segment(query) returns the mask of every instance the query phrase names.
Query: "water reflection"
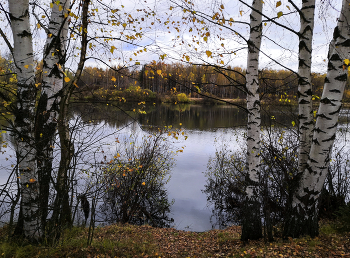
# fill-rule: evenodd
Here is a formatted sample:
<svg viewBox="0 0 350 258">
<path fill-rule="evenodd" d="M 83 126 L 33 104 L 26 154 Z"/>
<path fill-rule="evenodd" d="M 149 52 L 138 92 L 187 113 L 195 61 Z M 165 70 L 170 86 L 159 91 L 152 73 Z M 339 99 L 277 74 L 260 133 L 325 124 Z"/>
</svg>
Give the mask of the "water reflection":
<svg viewBox="0 0 350 258">
<path fill-rule="evenodd" d="M 182 127 L 191 130 L 207 131 L 216 128 L 237 128 L 246 126 L 247 116 L 246 112 L 234 106 L 224 105 L 212 105 L 170 104 L 154 105 L 150 104 L 144 105 L 131 104 L 121 107 L 116 103 L 112 103 L 107 104 L 91 103 L 78 104 L 80 103 L 72 104 L 71 109 L 72 114 L 79 114 L 83 121 L 96 123 L 105 122 L 116 128 L 124 126 L 125 124 L 134 120 L 138 121 L 142 125 L 150 125 L 160 127 L 167 125 L 172 125 L 177 128 L 182 124 Z M 281 105 L 273 109 L 266 107 L 262 107 L 262 126 L 268 126 L 272 125 L 281 126 L 290 126 L 292 121 L 297 121 L 297 116 L 295 107 L 285 105 Z M 140 110 L 146 112 L 140 115 Z"/>
</svg>

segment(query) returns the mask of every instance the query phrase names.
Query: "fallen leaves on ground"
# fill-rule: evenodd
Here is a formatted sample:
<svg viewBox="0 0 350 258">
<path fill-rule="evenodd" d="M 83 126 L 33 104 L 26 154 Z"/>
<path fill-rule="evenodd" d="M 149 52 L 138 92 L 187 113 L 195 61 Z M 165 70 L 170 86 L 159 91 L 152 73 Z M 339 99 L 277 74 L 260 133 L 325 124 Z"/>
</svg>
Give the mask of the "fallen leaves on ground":
<svg viewBox="0 0 350 258">
<path fill-rule="evenodd" d="M 1 257 L 102 257 L 108 258 L 113 257 L 189 257 L 193 258 L 200 257 L 318 257 L 322 258 L 331 257 L 350 257 L 350 233 L 338 233 L 328 226 L 328 230 L 322 230 L 318 238 L 312 238 L 306 237 L 295 239 L 290 238 L 286 240 L 275 237 L 275 241 L 270 243 L 262 239 L 258 241 L 252 241 L 245 243 L 240 241 L 241 227 L 233 226 L 223 230 L 212 230 L 205 232 L 193 232 L 177 230 L 173 228 L 153 228 L 149 226 L 139 226 L 115 224 L 94 229 L 92 245 L 87 245 L 89 228 L 74 228 L 65 232 L 57 243 L 53 246 L 42 247 L 44 246 L 23 245 L 4 241 L 0 241 L 0 251 Z M 21 256 L 20 252 L 26 256 Z"/>
<path fill-rule="evenodd" d="M 133 252 L 133 257 L 323 257 L 350 257 L 350 234 L 320 234 L 320 236 L 314 239 L 306 237 L 298 239 L 292 239 L 284 240 L 280 238 L 275 238 L 275 241 L 270 243 L 262 240 L 243 243 L 240 239 L 241 228 L 238 226 L 233 226 L 223 230 L 212 230 L 205 232 L 196 232 L 182 231 L 171 228 L 153 228 L 149 226 L 113 225 L 99 229 L 96 233 L 94 239 L 95 244 L 101 239 L 110 238 L 114 238 L 120 241 L 127 239 L 134 241 L 135 245 L 140 249 L 140 253 Z M 132 257 L 125 254 L 125 257 Z M 123 254 L 119 252 L 119 255 L 123 256 Z M 143 247 L 145 248 L 142 252 Z"/>
</svg>

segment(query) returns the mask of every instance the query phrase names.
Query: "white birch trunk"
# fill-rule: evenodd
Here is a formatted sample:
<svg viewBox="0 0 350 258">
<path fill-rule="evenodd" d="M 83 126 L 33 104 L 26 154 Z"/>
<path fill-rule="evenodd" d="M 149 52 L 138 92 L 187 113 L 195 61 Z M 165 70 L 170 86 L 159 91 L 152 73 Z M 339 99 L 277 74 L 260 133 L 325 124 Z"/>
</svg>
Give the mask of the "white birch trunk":
<svg viewBox="0 0 350 258">
<path fill-rule="evenodd" d="M 311 72 L 312 43 L 314 24 L 314 20 L 315 0 L 304 0 L 302 4 L 300 19 L 299 50 L 299 59 L 298 74 L 299 78 L 298 85 L 299 118 L 299 140 L 300 142 L 298 160 L 298 169 L 299 173 L 303 173 L 306 167 L 308 157 L 310 150 L 314 124 L 313 122 L 312 95 Z"/>
<path fill-rule="evenodd" d="M 52 167 L 54 139 L 58 120 L 60 96 L 64 85 L 64 66 L 66 59 L 66 45 L 68 29 L 67 15 L 67 9 L 69 6 L 70 0 L 58 2 L 53 1 L 49 25 L 46 31 L 47 33 L 47 40 L 44 48 L 43 65 L 43 78 L 41 88 L 41 94 L 38 106 L 36 138 L 37 140 L 37 149 L 38 171 L 41 184 L 41 201 L 42 223 L 44 227 L 48 211 L 48 203 L 50 182 Z"/>
<path fill-rule="evenodd" d="M 35 100 L 36 95 L 34 66 L 32 42 L 32 36 L 30 28 L 29 5 L 29 0 L 8 0 L 11 20 L 11 27 L 13 35 L 14 45 L 14 56 L 16 68 L 18 85 L 17 94 L 17 108 L 15 111 L 15 130 L 17 130 L 15 136 L 18 142 L 16 152 L 17 156 L 21 187 L 21 200 L 23 220 L 23 233 L 28 239 L 37 240 L 41 237 L 41 229 L 39 203 L 39 185 L 38 176 L 35 159 L 34 136 Z"/>
<path fill-rule="evenodd" d="M 53 107 L 55 102 L 58 103 L 60 99 L 56 94 L 63 89 L 64 81 L 63 82 L 64 74 L 63 75 L 64 70 L 67 36 L 68 32 L 67 11 L 71 0 L 61 1 L 58 5 L 54 0 L 47 34 L 47 38 L 44 50 L 43 65 L 43 72 L 42 91 L 41 95 L 47 95 L 47 106 L 46 110 L 49 111 Z M 50 120 L 57 117 L 57 110 L 53 110 L 49 116 L 54 116 Z"/>
<path fill-rule="evenodd" d="M 260 110 L 259 81 L 258 69 L 262 32 L 262 6 L 263 4 L 261 0 L 253 0 L 252 5 L 253 9 L 250 16 L 250 37 L 248 41 L 248 54 L 246 78 L 247 98 L 248 119 L 247 128 L 247 165 L 248 173 L 246 181 L 247 185 L 246 192 L 247 198 L 245 210 L 245 214 L 243 219 L 242 240 L 255 239 L 262 237 L 262 232 L 260 214 L 260 206 L 258 200 L 259 177 L 260 161 L 260 127 L 261 123 Z"/>
<path fill-rule="evenodd" d="M 330 48 L 327 76 L 325 80 L 324 88 L 319 107 L 313 137 L 310 153 L 306 168 L 301 179 L 300 185 L 293 199 L 291 216 L 287 221 L 285 232 L 286 236 L 298 237 L 299 235 L 306 234 L 313 236 L 318 235 L 318 202 L 328 170 L 330 158 L 330 151 L 334 142 L 336 133 L 339 113 L 341 106 L 341 102 L 347 80 L 348 70 L 343 61 L 350 58 L 350 0 L 343 0 L 341 12 L 338 21 L 337 26 L 334 31 L 333 39 Z"/>
</svg>

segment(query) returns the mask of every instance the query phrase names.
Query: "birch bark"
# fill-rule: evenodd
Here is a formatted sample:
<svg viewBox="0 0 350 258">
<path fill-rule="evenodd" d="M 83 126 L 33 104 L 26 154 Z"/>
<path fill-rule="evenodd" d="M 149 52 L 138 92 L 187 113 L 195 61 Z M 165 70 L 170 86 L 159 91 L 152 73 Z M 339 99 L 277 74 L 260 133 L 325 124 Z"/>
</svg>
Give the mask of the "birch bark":
<svg viewBox="0 0 350 258">
<path fill-rule="evenodd" d="M 39 202 L 39 196 L 40 190 L 38 176 L 35 159 L 34 122 L 35 116 L 35 100 L 36 94 L 34 64 L 32 42 L 32 35 L 30 27 L 29 12 L 29 0 L 8 0 L 9 8 L 14 45 L 14 61 L 16 66 L 17 78 L 17 101 L 16 108 L 14 112 L 15 118 L 15 137 L 18 142 L 16 151 L 20 181 L 21 205 L 21 215 L 23 219 L 23 233 L 25 237 L 34 240 L 40 240 L 42 227 L 41 229 Z"/>
<path fill-rule="evenodd" d="M 303 173 L 307 165 L 308 155 L 310 151 L 314 123 L 313 122 L 312 95 L 311 72 L 312 42 L 313 36 L 314 20 L 315 0 L 306 0 L 302 2 L 300 18 L 299 47 L 299 59 L 298 74 L 299 78 L 298 85 L 299 119 L 299 140 L 300 142 L 298 158 L 298 169 L 299 173 Z"/>
<path fill-rule="evenodd" d="M 48 201 L 50 189 L 50 181 L 52 169 L 53 153 L 54 142 L 57 125 L 59 110 L 59 104 L 64 84 L 64 66 L 66 58 L 66 45 L 68 29 L 67 15 L 67 8 L 69 8 L 70 1 L 53 2 L 49 24 L 49 26 L 46 30 L 47 38 L 44 49 L 43 64 L 43 77 L 41 87 L 41 93 L 37 109 L 36 138 L 37 156 L 38 172 L 41 185 L 40 189 L 41 211 L 41 216 L 43 227 L 45 227 L 48 211 Z"/>
<path fill-rule="evenodd" d="M 324 88 L 319 107 L 309 156 L 306 169 L 303 174 L 299 188 L 293 197 L 292 207 L 286 222 L 284 232 L 285 236 L 297 237 L 305 234 L 313 237 L 318 235 L 318 202 L 323 185 L 328 172 L 328 167 L 330 159 L 330 151 L 334 142 L 342 99 L 348 75 L 348 66 L 343 61 L 350 58 L 350 0 L 343 0 L 340 16 L 336 27 L 334 30 L 333 39 L 331 43 L 328 63 L 327 76 L 325 80 Z"/>
<path fill-rule="evenodd" d="M 259 184 L 260 154 L 260 126 L 261 122 L 260 111 L 259 81 L 258 70 L 262 31 L 262 10 L 263 4 L 261 0 L 254 0 L 252 4 L 252 11 L 250 17 L 250 37 L 248 41 L 248 54 L 246 78 L 247 98 L 248 119 L 247 128 L 247 168 L 248 172 L 246 180 L 247 185 L 246 192 L 246 198 L 244 210 L 244 214 L 242 224 L 242 240 L 245 241 L 249 239 L 258 239 L 262 237 L 262 227 L 260 215 L 260 205 L 258 196 Z"/>
<path fill-rule="evenodd" d="M 87 37 L 89 8 L 90 0 L 84 0 L 82 3 L 82 36 L 80 58 L 74 79 L 63 91 L 62 98 L 60 104 L 60 112 L 58 118 L 58 131 L 60 140 L 61 152 L 61 158 L 58 172 L 57 187 L 57 193 L 54 210 L 52 217 L 52 221 L 54 225 L 57 223 L 64 226 L 71 226 L 71 209 L 69 203 L 68 185 L 69 179 L 67 174 L 69 166 L 74 154 L 74 145 L 72 142 L 69 129 L 68 116 L 68 106 L 71 95 L 82 73 L 85 61 L 88 41 Z"/>
</svg>

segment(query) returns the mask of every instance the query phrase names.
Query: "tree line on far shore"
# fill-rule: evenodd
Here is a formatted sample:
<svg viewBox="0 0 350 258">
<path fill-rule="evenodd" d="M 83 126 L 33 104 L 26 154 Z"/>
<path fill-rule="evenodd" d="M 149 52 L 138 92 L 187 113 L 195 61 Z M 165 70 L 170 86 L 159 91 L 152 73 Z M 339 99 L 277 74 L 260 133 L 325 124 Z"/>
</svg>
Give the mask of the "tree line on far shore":
<svg viewBox="0 0 350 258">
<path fill-rule="evenodd" d="M 84 69 L 80 79 L 77 84 L 76 96 L 80 98 L 87 97 L 98 94 L 99 90 L 111 92 L 115 90 L 124 90 L 132 86 L 150 90 L 155 93 L 162 95 L 170 95 L 174 93 L 185 93 L 189 97 L 201 97 L 202 94 L 225 99 L 246 99 L 245 78 L 246 70 L 240 67 L 233 67 L 229 66 L 225 69 L 218 67 L 177 63 L 167 64 L 163 62 L 153 62 L 146 65 L 143 65 L 141 69 L 134 69 L 127 67 L 121 67 L 101 68 L 88 66 Z M 277 98 L 282 100 L 291 99 L 296 100 L 298 83 L 297 75 L 291 71 L 281 70 L 264 69 L 260 71 L 260 82 L 262 99 L 268 100 Z M 12 63 L 4 57 L 0 57 L 0 83 L 3 94 L 7 88 L 16 88 L 16 76 L 11 71 L 14 69 Z M 312 83 L 313 91 L 316 100 L 321 94 L 323 89 L 324 80 L 326 75 L 319 73 L 312 73 Z M 42 76 L 42 62 L 37 62 L 36 73 L 38 83 Z M 344 100 L 348 101 L 350 97 L 349 81 L 344 96 Z"/>
</svg>

